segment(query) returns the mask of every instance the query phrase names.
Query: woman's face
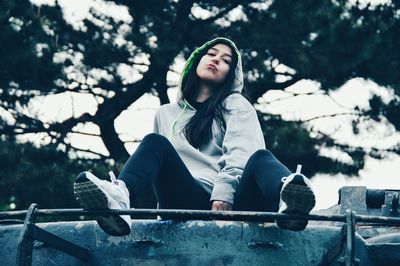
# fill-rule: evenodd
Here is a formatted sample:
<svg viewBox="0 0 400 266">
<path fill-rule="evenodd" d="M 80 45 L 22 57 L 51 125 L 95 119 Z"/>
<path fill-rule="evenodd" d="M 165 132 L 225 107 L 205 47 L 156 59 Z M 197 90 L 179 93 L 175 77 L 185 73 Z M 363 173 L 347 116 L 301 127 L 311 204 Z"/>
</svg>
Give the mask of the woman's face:
<svg viewBox="0 0 400 266">
<path fill-rule="evenodd" d="M 230 69 L 230 65 L 232 61 L 232 49 L 228 46 L 224 44 L 217 44 L 212 47 L 208 49 L 207 53 L 201 58 L 196 70 L 196 73 L 201 80 L 212 83 L 216 84 L 220 84 L 224 81 L 228 74 Z"/>
</svg>

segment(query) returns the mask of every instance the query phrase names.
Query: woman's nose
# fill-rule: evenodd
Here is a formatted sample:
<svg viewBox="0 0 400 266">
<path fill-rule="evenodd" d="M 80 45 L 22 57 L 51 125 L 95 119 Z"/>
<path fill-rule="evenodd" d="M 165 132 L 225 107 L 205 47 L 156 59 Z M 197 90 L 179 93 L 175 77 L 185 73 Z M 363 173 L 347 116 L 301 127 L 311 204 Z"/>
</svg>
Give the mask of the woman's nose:
<svg viewBox="0 0 400 266">
<path fill-rule="evenodd" d="M 219 63 L 219 59 L 217 57 L 213 57 L 215 58 L 212 58 L 212 62 L 218 64 Z"/>
</svg>

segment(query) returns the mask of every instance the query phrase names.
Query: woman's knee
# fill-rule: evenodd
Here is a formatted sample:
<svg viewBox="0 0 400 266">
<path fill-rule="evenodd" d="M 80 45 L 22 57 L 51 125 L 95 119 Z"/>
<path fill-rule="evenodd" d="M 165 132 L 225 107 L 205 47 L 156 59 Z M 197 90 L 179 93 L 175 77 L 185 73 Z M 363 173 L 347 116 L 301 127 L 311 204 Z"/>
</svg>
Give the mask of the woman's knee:
<svg viewBox="0 0 400 266">
<path fill-rule="evenodd" d="M 249 162 L 256 162 L 264 160 L 272 156 L 273 156 L 271 152 L 269 150 L 265 149 L 259 149 L 261 150 L 257 150 L 249 159 Z"/>
<path fill-rule="evenodd" d="M 280 177 L 287 176 L 291 174 L 291 171 L 274 156 L 269 150 L 263 149 L 264 150 L 259 150 L 254 153 L 250 158 L 248 163 L 252 167 L 253 171 L 258 170 L 264 170 L 268 172 L 270 174 L 274 176 L 278 176 Z"/>
<path fill-rule="evenodd" d="M 145 142 L 145 143 L 148 142 L 158 144 L 164 145 L 162 144 L 170 143 L 168 139 L 165 137 L 159 134 L 155 133 L 149 133 L 142 139 L 142 143 Z"/>
</svg>

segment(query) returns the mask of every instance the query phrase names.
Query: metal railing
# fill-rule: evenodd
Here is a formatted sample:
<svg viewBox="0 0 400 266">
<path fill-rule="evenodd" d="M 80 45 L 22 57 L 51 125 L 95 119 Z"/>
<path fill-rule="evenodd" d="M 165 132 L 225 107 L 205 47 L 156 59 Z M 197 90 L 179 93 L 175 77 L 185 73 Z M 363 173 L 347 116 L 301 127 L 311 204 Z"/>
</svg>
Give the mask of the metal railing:
<svg viewBox="0 0 400 266">
<path fill-rule="evenodd" d="M 356 265 L 358 260 L 355 257 L 355 228 L 357 223 L 362 223 L 377 224 L 387 226 L 400 226 L 400 218 L 362 215 L 358 215 L 353 211 L 347 209 L 346 214 L 320 215 L 313 214 L 305 215 L 299 215 L 270 212 L 228 211 L 188 210 L 162 209 L 139 209 L 117 210 L 94 210 L 72 209 L 38 209 L 36 204 L 32 204 L 28 210 L 0 212 L 0 220 L 19 221 L 14 218 L 25 217 L 23 226 L 19 237 L 16 264 L 18 266 L 26 266 L 31 265 L 33 245 L 33 240 L 38 240 L 52 247 L 69 254 L 86 262 L 90 255 L 90 250 L 79 246 L 42 229 L 35 225 L 37 217 L 79 216 L 97 216 L 114 214 L 117 215 L 131 215 L 131 218 L 147 216 L 160 216 L 169 220 L 220 220 L 237 221 L 260 222 L 271 222 L 277 219 L 286 220 L 302 220 L 325 221 L 344 222 L 342 229 L 346 249 L 345 256 L 339 259 L 347 266 Z"/>
</svg>

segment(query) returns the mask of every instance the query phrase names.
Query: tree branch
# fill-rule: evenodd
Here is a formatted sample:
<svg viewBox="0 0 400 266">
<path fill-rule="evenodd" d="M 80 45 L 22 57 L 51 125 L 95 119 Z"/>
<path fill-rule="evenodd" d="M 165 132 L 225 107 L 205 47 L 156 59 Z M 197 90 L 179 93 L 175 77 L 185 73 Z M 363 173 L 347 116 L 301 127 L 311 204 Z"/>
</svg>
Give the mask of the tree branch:
<svg viewBox="0 0 400 266">
<path fill-rule="evenodd" d="M 134 62 L 131 64 L 141 66 L 145 66 L 149 67 L 150 65 L 149 64 L 141 63 L 136 63 Z"/>
<path fill-rule="evenodd" d="M 137 139 L 133 139 L 135 140 L 124 141 L 124 143 L 139 143 L 143 140 Z"/>
<path fill-rule="evenodd" d="M 100 157 L 100 159 L 106 160 L 104 159 L 108 159 L 110 158 L 100 153 L 86 149 L 79 148 L 72 145 L 68 143 L 63 143 L 63 145 L 65 145 L 70 149 L 72 149 L 76 151 L 85 152 L 93 154 Z"/>
<path fill-rule="evenodd" d="M 344 106 L 337 101 L 337 100 L 332 97 L 333 96 L 328 93 L 329 92 L 324 91 L 326 96 L 330 98 L 335 104 L 342 108 L 350 110 L 351 108 Z"/>
<path fill-rule="evenodd" d="M 338 113 L 326 115 L 317 116 L 307 119 L 298 121 L 301 122 L 308 122 L 319 119 L 324 118 L 333 117 L 349 115 L 361 116 L 361 114 L 360 113 L 348 112 L 344 112 L 342 113 Z"/>
<path fill-rule="evenodd" d="M 391 148 L 385 148 L 381 149 L 372 147 L 367 149 L 363 147 L 351 146 L 347 144 L 341 143 L 339 143 L 334 139 L 329 136 L 323 132 L 319 130 L 312 129 L 314 132 L 322 136 L 324 139 L 329 141 L 332 146 L 335 146 L 345 151 L 348 150 L 353 150 L 357 149 L 364 150 L 364 151 L 370 149 L 370 152 L 365 152 L 372 157 L 376 156 L 375 157 L 381 153 L 388 152 L 398 154 L 400 154 L 400 145 L 397 145 Z"/>
<path fill-rule="evenodd" d="M 101 121 L 98 125 L 100 129 L 102 139 L 104 144 L 108 150 L 112 158 L 119 161 L 125 161 L 129 158 L 129 154 L 126 150 L 124 144 L 119 137 L 115 129 L 114 123 L 114 119 L 108 119 L 110 120 L 105 120 Z"/>
<path fill-rule="evenodd" d="M 241 1 L 230 1 L 229 3 L 230 5 L 222 9 L 219 13 L 214 16 L 210 17 L 206 19 L 200 20 L 195 20 L 194 23 L 192 21 L 193 26 L 197 28 L 213 22 L 221 18 L 227 14 L 235 8 L 239 6 L 240 2 Z M 245 5 L 247 4 L 243 4 L 241 5 Z"/>
<path fill-rule="evenodd" d="M 287 93 L 291 94 L 291 95 L 287 97 L 283 97 L 277 98 L 273 100 L 269 101 L 265 101 L 261 103 L 271 104 L 270 103 L 278 102 L 284 100 L 290 99 L 295 97 L 309 95 L 313 95 L 318 91 L 314 92 L 302 93 L 297 93 L 291 92 L 284 90 L 286 94 Z"/>
<path fill-rule="evenodd" d="M 70 132 L 73 133 L 83 135 L 97 137 L 101 137 L 101 135 L 97 134 L 89 133 L 85 132 L 81 132 L 73 130 Z"/>
<path fill-rule="evenodd" d="M 302 79 L 298 76 L 294 76 L 296 77 L 292 79 L 282 83 L 268 83 L 266 84 L 261 81 L 257 81 L 252 84 L 255 88 L 250 91 L 249 94 L 251 101 L 252 104 L 256 103 L 259 98 L 263 96 L 266 92 L 272 88 L 275 89 L 279 90 L 283 90 L 288 87 L 294 84 L 300 80 Z"/>
</svg>

